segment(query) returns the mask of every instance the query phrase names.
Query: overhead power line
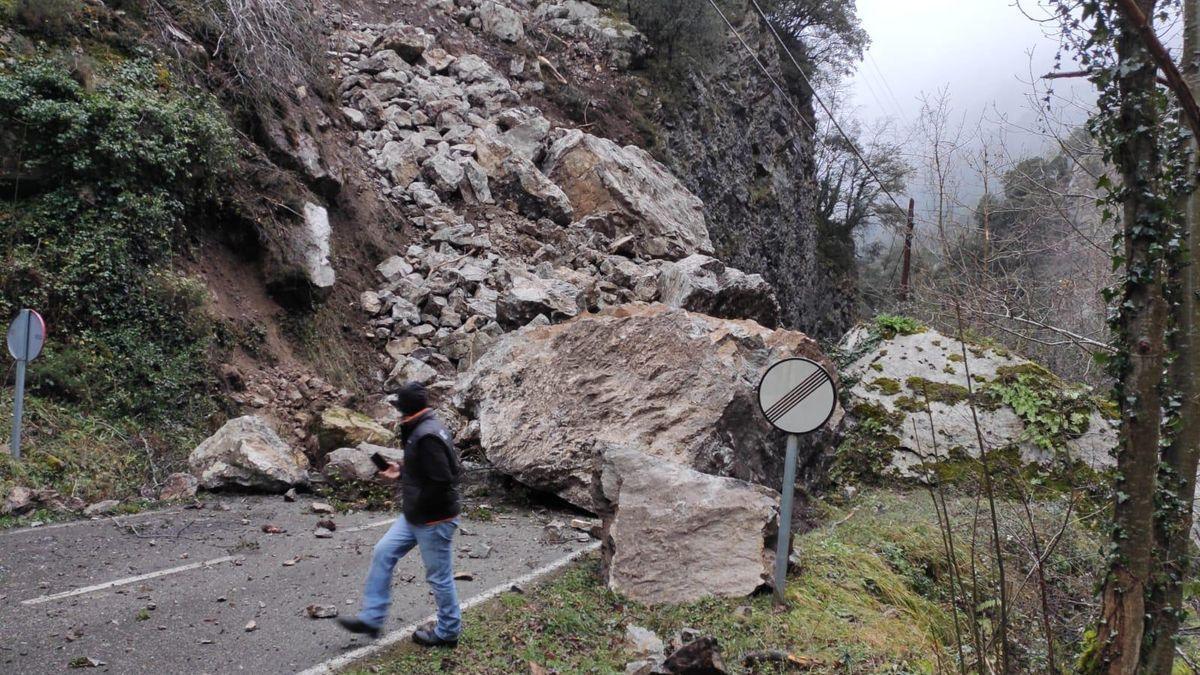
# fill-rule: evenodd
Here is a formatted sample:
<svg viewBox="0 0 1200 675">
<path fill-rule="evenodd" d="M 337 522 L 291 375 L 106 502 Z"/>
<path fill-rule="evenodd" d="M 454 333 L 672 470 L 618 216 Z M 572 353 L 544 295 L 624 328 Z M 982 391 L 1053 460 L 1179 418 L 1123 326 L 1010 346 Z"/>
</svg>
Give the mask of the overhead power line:
<svg viewBox="0 0 1200 675">
<path fill-rule="evenodd" d="M 784 96 L 785 101 L 791 106 L 804 126 L 815 136 L 817 132 L 808 122 L 803 114 L 791 99 L 784 88 L 778 83 L 750 46 L 749 46 L 716 3 L 715 0 L 709 0 L 711 5 L 754 61 L 768 79 Z"/>
<path fill-rule="evenodd" d="M 809 88 L 814 98 L 824 111 L 835 128 L 846 142 L 853 153 L 868 171 L 884 193 L 900 212 L 905 211 L 896 197 L 892 195 L 875 170 L 862 154 L 855 143 L 844 130 L 833 115 L 832 111 L 825 103 L 793 54 L 759 4 L 758 0 L 751 0 L 755 8 L 768 28 L 790 59 Z M 721 11 L 714 0 L 708 0 L 732 29 L 732 25 Z"/>
</svg>

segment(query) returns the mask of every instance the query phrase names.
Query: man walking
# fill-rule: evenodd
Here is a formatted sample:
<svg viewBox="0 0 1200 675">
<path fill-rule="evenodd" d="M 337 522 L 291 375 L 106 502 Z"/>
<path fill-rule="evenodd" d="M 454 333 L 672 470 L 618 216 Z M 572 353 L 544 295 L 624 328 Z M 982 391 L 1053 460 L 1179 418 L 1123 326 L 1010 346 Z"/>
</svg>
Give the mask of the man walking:
<svg viewBox="0 0 1200 675">
<path fill-rule="evenodd" d="M 453 539 L 461 509 L 457 488 L 460 466 L 450 433 L 429 408 L 427 393 L 423 385 L 409 381 L 399 391 L 395 405 L 404 416 L 400 426 L 404 452 L 402 464 L 392 463 L 378 475 L 390 481 L 398 481 L 404 511 L 375 547 L 365 587 L 361 612 L 355 618 L 339 618 L 339 624 L 349 631 L 379 637 L 391 603 L 391 581 L 395 564 L 415 546 L 419 547 L 427 578 L 438 608 L 435 628 L 416 630 L 413 641 L 427 647 L 456 647 L 461 628 L 461 613 L 452 569 Z"/>
</svg>

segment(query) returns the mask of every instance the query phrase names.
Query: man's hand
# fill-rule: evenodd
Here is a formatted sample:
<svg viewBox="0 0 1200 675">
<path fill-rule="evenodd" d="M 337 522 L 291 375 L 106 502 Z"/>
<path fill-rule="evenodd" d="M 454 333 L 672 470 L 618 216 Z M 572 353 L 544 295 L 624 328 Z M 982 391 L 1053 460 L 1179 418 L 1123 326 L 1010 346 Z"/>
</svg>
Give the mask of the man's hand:
<svg viewBox="0 0 1200 675">
<path fill-rule="evenodd" d="M 395 481 L 400 478 L 401 470 L 401 466 L 398 462 L 390 461 L 388 463 L 388 468 L 383 470 L 378 473 L 378 476 L 387 481 Z"/>
</svg>

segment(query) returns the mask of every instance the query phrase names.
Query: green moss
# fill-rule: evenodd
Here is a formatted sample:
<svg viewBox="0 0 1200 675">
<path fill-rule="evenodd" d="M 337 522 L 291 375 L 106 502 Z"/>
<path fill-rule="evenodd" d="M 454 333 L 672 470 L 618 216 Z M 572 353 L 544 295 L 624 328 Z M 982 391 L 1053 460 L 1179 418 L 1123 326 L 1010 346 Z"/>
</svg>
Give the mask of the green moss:
<svg viewBox="0 0 1200 675">
<path fill-rule="evenodd" d="M 953 625 L 934 587 L 945 568 L 939 535 L 931 513 L 894 523 L 893 510 L 883 507 L 879 516 L 861 514 L 839 525 L 819 528 L 798 537 L 795 544 L 805 563 L 789 575 L 786 609 L 776 609 L 769 593 L 743 598 L 716 598 L 676 605 L 644 606 L 605 589 L 597 557 L 591 557 L 524 593 L 507 592 L 486 605 L 468 611 L 464 619 L 465 632 L 456 651 L 423 651 L 408 644 L 392 649 L 349 672 L 423 675 L 453 671 L 465 675 L 530 672 L 530 662 L 559 673 L 621 673 L 630 657 L 624 645 L 626 625 L 635 624 L 650 629 L 666 640 L 687 626 L 717 639 L 726 663 L 738 664 L 745 653 L 770 648 L 801 655 L 817 665 L 810 673 L 933 673 L 948 657 L 948 646 L 953 644 Z M 831 519 L 841 520 L 845 514 L 831 513 Z"/>
<path fill-rule="evenodd" d="M 961 385 L 931 381 L 914 375 L 906 380 L 906 386 L 920 398 L 952 405 L 963 402 L 969 398 L 970 394 L 968 389 Z"/>
<path fill-rule="evenodd" d="M 926 410 L 926 405 L 923 399 L 916 398 L 907 395 L 897 397 L 894 401 L 894 405 L 899 409 L 910 413 L 923 412 Z"/>
<path fill-rule="evenodd" d="M 869 367 L 877 372 L 881 372 L 885 369 L 882 364 L 878 362 L 871 363 Z"/>
<path fill-rule="evenodd" d="M 913 318 L 898 315 L 880 314 L 873 319 L 873 327 L 883 339 L 891 339 L 899 335 L 911 335 L 926 332 L 928 328 Z"/>
<path fill-rule="evenodd" d="M 1068 386 L 1059 378 L 1043 367 L 1033 363 L 1026 363 L 998 368 L 995 380 L 985 385 L 981 393 L 984 399 L 1010 407 L 1022 420 L 1024 427 L 1023 439 L 1045 450 L 1052 451 L 1061 450 L 1067 440 L 1079 437 L 1088 430 L 1091 413 L 1094 407 L 1087 388 Z"/>
<path fill-rule="evenodd" d="M 964 360 L 963 356 L 959 353 L 951 353 L 947 355 L 947 360 L 954 362 L 963 362 Z"/>
<path fill-rule="evenodd" d="M 901 385 L 899 381 L 889 378 L 875 378 L 868 386 L 870 388 L 890 396 L 899 393 L 901 389 Z"/>
</svg>

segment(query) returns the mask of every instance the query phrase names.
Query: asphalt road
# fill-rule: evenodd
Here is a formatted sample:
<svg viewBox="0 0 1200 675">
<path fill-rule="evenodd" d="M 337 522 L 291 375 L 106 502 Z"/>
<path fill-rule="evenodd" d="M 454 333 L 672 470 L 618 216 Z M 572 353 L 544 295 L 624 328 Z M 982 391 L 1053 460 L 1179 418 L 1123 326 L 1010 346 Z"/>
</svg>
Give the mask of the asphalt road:
<svg viewBox="0 0 1200 675">
<path fill-rule="evenodd" d="M 347 653 L 368 643 L 341 630 L 332 618 L 309 618 L 308 605 L 335 607 L 341 614 L 355 614 L 373 546 L 393 517 L 379 512 L 331 516 L 338 526 L 331 539 L 316 538 L 313 532 L 318 520 L 331 517 L 312 513 L 310 498 L 287 503 L 280 497 L 228 497 L 209 501 L 204 509 L 173 510 L 0 533 L 0 673 L 63 673 L 89 659 L 103 664 L 85 672 L 142 673 L 292 673 L 327 664 L 342 664 Z M 460 599 L 466 604 L 589 546 L 587 542 L 547 543 L 543 531 L 547 515 L 503 511 L 489 523 L 465 518 L 457 542 L 456 572 L 472 574 L 473 580 L 459 580 Z M 412 553 L 398 564 L 394 581 L 392 617 L 387 630 L 421 621 L 434 611 L 418 554 Z M 265 523 L 286 530 L 280 534 L 263 533 Z"/>
</svg>

